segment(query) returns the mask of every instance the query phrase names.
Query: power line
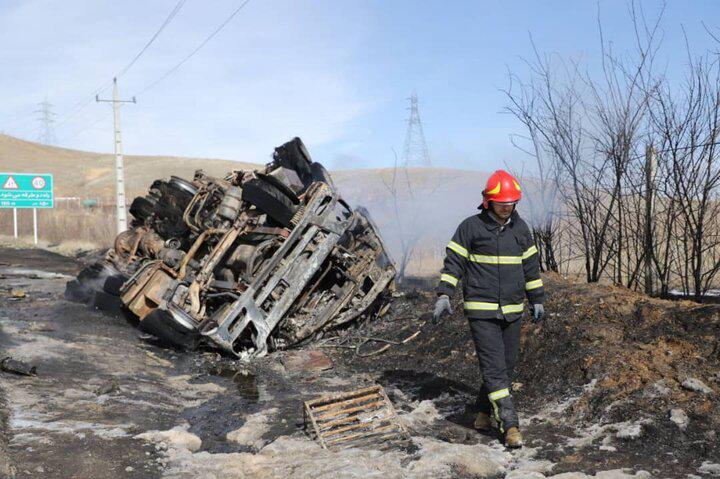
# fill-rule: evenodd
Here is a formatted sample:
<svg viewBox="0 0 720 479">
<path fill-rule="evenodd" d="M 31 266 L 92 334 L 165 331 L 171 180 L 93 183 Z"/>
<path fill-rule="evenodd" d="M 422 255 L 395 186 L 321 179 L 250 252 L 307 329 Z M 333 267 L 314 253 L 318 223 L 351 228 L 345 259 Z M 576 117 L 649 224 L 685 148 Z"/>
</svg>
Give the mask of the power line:
<svg viewBox="0 0 720 479">
<path fill-rule="evenodd" d="M 106 113 L 96 119 L 84 127 L 67 136 L 61 138 L 63 144 L 69 140 L 73 139 L 83 133 L 91 129 L 99 123 L 104 120 L 108 119 L 112 114 L 112 112 Z"/>
<path fill-rule="evenodd" d="M 123 68 L 120 72 L 115 75 L 115 78 L 119 78 L 123 76 L 137 61 L 145 52 L 165 28 L 169 25 L 186 2 L 186 0 L 179 0 L 173 9 L 159 28 L 155 33 L 126 67 Z"/>
<path fill-rule="evenodd" d="M 233 19 L 251 0 L 245 0 L 207 37 L 189 54 L 159 78 L 151 82 L 144 87 L 134 96 L 138 96 L 151 89 L 174 73 L 197 53 L 225 27 L 230 23 Z"/>
<path fill-rule="evenodd" d="M 147 50 L 158 37 L 165 28 L 169 25 L 179 12 L 187 0 L 179 0 L 165 19 L 158 29 L 129 63 L 118 73 L 113 78 L 118 78 L 124 75 L 139 59 Z M 94 101 L 96 96 L 103 92 L 113 84 L 113 80 L 111 79 L 100 86 L 91 94 L 89 99 L 78 102 L 72 109 L 58 125 L 59 126 L 63 125 Z"/>
</svg>

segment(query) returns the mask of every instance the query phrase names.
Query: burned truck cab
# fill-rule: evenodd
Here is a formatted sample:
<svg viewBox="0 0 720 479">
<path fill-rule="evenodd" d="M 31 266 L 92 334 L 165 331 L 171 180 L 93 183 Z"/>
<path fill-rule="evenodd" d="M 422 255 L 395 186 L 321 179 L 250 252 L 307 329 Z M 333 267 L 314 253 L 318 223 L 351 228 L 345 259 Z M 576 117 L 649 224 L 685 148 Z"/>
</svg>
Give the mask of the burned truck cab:
<svg viewBox="0 0 720 479">
<path fill-rule="evenodd" d="M 119 235 L 104 261 L 103 269 L 117 272 L 105 280 L 121 285 L 115 289 L 125 307 L 138 318 L 140 328 L 169 343 L 192 347 L 203 341 L 237 356 L 262 356 L 270 350 L 293 346 L 322 332 L 372 315 L 387 300 L 395 272 L 376 229 L 363 209 L 353 210 L 340 196 L 323 166 L 312 161 L 299 137 L 275 149 L 272 162 L 259 171 L 234 171 L 222 178 L 214 178 L 198 170 L 191 182 L 174 177 L 154 182 L 147 195 L 134 200 L 129 211 L 133 217 L 132 228 Z"/>
</svg>

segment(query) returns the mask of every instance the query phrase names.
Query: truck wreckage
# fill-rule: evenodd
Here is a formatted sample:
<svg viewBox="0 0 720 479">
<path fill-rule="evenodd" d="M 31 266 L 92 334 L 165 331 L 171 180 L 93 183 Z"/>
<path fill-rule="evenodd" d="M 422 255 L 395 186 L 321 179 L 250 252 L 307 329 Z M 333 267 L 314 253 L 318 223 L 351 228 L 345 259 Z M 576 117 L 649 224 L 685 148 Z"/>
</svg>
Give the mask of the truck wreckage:
<svg viewBox="0 0 720 479">
<path fill-rule="evenodd" d="M 168 343 L 189 347 L 205 340 L 232 354 L 262 356 L 269 351 L 293 346 L 328 330 L 373 315 L 387 301 L 396 271 L 365 209 L 352 209 L 339 195 L 323 165 L 313 162 L 299 137 L 275 149 L 273 160 L 263 170 L 231 172 L 221 179 L 209 176 L 199 169 L 191 182 L 173 176 L 166 180 L 155 180 L 146 196 L 135 198 L 129 210 L 133 218 L 130 229 L 119 234 L 103 260 L 89 266 L 67 285 L 66 296 L 78 298 L 93 284 L 100 294 L 117 296 L 125 309 L 138 318 L 140 329 Z"/>
</svg>

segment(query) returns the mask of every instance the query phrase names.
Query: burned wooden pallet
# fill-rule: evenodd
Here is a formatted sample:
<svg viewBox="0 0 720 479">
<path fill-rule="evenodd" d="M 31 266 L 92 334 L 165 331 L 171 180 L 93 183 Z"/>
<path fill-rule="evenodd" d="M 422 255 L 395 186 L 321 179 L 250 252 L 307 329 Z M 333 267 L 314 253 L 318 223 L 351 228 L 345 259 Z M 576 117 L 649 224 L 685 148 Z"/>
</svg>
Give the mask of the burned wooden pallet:
<svg viewBox="0 0 720 479">
<path fill-rule="evenodd" d="M 407 432 L 399 420 L 395 409 L 381 386 L 373 386 L 349 392 L 332 395 L 311 400 L 304 403 L 305 424 L 311 423 L 316 438 L 323 448 L 339 448 L 354 447 L 408 439 Z"/>
</svg>

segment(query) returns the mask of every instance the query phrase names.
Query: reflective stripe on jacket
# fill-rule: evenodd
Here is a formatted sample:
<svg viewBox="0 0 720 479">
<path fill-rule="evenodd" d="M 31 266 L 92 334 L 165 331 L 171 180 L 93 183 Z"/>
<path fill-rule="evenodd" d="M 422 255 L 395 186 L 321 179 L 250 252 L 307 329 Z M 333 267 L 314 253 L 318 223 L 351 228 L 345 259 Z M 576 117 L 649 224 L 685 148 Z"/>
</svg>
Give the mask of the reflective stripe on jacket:
<svg viewBox="0 0 720 479">
<path fill-rule="evenodd" d="M 544 287 L 540 277 L 538 253 L 529 228 L 514 210 L 508 223 L 502 226 L 492 218 L 487 210 L 482 210 L 479 214 L 469 217 L 461 223 L 446 248 L 446 255 L 437 293 L 452 296 L 456 285 L 462 280 L 465 312 L 471 318 L 504 318 L 511 320 L 519 318 L 523 312 L 525 296 L 533 304 L 544 302 Z"/>
</svg>

